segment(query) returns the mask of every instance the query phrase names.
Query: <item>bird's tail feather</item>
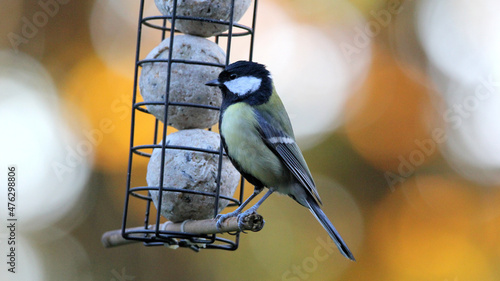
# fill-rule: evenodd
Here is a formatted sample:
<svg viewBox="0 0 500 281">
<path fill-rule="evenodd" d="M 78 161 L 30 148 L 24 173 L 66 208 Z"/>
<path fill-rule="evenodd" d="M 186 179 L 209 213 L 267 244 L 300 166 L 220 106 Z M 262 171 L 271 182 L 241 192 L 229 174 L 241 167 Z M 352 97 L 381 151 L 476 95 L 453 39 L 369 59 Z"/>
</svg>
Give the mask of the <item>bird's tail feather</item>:
<svg viewBox="0 0 500 281">
<path fill-rule="evenodd" d="M 324 228 L 332 239 L 336 244 L 340 252 L 347 258 L 351 260 L 356 261 L 353 255 L 337 231 L 320 207 L 311 196 L 307 201 L 308 205 L 309 205 L 309 209 Z"/>
</svg>

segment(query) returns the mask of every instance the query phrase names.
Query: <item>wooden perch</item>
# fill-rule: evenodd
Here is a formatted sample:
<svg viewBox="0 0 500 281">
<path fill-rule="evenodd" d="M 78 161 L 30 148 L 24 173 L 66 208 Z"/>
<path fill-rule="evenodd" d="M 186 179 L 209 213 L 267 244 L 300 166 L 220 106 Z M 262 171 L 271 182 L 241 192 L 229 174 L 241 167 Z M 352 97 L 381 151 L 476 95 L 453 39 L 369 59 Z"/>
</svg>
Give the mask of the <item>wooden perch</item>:
<svg viewBox="0 0 500 281">
<path fill-rule="evenodd" d="M 167 222 L 160 225 L 160 230 L 175 232 L 184 232 L 192 234 L 210 234 L 241 231 L 249 231 L 256 232 L 261 230 L 264 225 L 264 220 L 262 216 L 256 213 L 252 213 L 242 218 L 243 223 L 242 230 L 238 226 L 238 217 L 230 217 L 223 222 L 219 232 L 216 225 L 217 219 L 197 220 L 190 220 L 180 223 Z M 122 237 L 121 229 L 116 230 L 105 232 L 102 236 L 101 241 L 105 248 L 109 248 L 138 242 L 142 241 L 126 239 Z M 125 232 L 144 230 L 144 227 L 135 227 L 133 228 L 127 228 Z M 148 225 L 149 230 L 155 229 L 157 225 Z M 149 238 L 155 234 L 148 234 Z"/>
</svg>

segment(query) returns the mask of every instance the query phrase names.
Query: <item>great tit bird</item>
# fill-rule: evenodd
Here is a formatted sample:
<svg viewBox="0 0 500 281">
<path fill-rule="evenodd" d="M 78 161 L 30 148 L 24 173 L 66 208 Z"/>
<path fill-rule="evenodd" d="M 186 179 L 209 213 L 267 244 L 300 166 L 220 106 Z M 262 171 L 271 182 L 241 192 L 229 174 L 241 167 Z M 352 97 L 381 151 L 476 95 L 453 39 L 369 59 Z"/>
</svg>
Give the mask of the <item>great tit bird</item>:
<svg viewBox="0 0 500 281">
<path fill-rule="evenodd" d="M 256 211 L 259 206 L 275 191 L 287 195 L 310 210 L 328 233 L 344 256 L 354 261 L 354 257 L 345 243 L 330 221 L 321 209 L 321 200 L 317 191 L 312 177 L 301 151 L 296 143 L 291 123 L 282 102 L 276 92 L 270 72 L 261 64 L 245 61 L 238 61 L 228 66 L 219 74 L 218 79 L 207 82 L 207 86 L 217 86 L 221 89 L 223 97 L 219 127 L 223 146 L 229 158 L 233 164 L 247 180 L 255 186 L 255 192 L 233 212 L 218 216 L 218 227 L 227 217 L 237 216 L 241 219 L 245 215 Z M 246 211 L 242 213 L 243 208 L 265 188 L 270 189 L 257 203 Z"/>
</svg>

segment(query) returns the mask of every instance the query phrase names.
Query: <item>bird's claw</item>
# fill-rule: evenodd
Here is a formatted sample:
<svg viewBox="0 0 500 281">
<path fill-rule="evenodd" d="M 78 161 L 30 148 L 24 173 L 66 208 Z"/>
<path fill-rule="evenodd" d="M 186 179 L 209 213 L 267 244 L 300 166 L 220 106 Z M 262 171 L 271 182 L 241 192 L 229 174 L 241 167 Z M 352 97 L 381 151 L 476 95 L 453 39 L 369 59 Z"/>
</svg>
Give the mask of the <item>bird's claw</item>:
<svg viewBox="0 0 500 281">
<path fill-rule="evenodd" d="M 240 232 L 247 233 L 244 231 L 244 227 L 243 218 L 245 217 L 244 213 L 240 213 L 242 214 L 239 214 L 237 218 L 238 218 L 238 227 Z"/>
<path fill-rule="evenodd" d="M 225 214 L 221 214 L 217 215 L 215 219 L 217 220 L 216 225 L 218 231 L 221 232 L 222 224 L 225 220 L 231 217 L 237 217 L 238 223 L 238 227 L 240 232 L 247 233 L 244 231 L 245 221 L 244 223 L 244 218 L 253 213 L 255 213 L 255 209 L 251 208 L 241 213 L 239 212 L 233 212 Z"/>
<path fill-rule="evenodd" d="M 217 231 L 221 232 L 222 224 L 225 220 L 231 217 L 237 216 L 241 213 L 237 212 L 230 212 L 232 213 L 222 214 L 218 214 L 215 219 L 218 221 L 216 223 Z"/>
<path fill-rule="evenodd" d="M 244 230 L 244 226 L 245 224 L 243 220 L 246 217 L 251 214 L 256 213 L 256 211 L 252 208 L 249 209 L 243 212 L 238 215 L 238 227 L 241 232 L 246 233 Z"/>
<path fill-rule="evenodd" d="M 217 231 L 221 232 L 221 230 L 222 222 L 226 219 L 228 219 L 221 214 L 218 214 L 215 219 L 217 220 L 216 223 L 216 225 Z"/>
</svg>

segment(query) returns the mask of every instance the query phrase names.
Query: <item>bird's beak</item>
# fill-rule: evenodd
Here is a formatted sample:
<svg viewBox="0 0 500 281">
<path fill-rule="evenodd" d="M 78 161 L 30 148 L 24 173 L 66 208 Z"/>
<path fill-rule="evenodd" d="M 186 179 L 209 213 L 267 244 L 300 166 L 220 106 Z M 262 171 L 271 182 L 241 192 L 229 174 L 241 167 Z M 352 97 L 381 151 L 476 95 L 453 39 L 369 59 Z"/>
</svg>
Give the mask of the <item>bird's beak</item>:
<svg viewBox="0 0 500 281">
<path fill-rule="evenodd" d="M 205 85 L 210 86 L 220 86 L 221 84 L 218 79 L 214 79 L 214 80 L 209 81 L 205 83 Z"/>
</svg>

